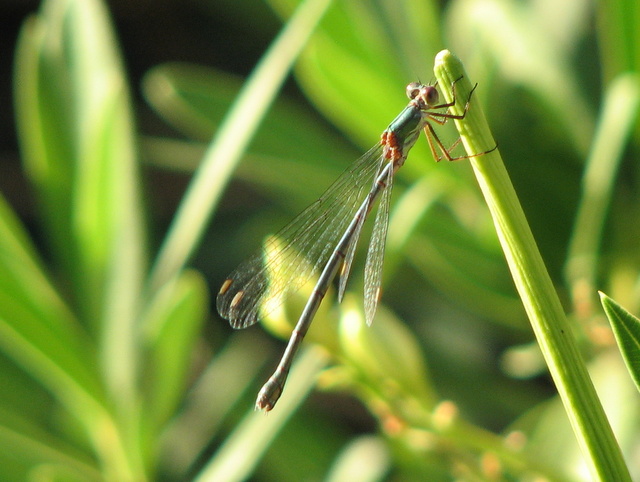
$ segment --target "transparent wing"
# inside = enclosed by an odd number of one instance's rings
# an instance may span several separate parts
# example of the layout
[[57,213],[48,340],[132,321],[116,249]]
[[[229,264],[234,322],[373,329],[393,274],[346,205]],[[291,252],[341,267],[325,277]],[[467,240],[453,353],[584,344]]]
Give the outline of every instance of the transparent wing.
[[[342,266],[338,276],[339,280],[338,285],[338,301],[342,301],[351,269],[354,256],[362,229],[377,195],[369,196],[368,205],[364,211],[364,215],[361,215],[355,228],[346,252]],[[378,192],[378,179],[386,165],[386,160],[380,157],[379,165],[370,190],[369,194]]]
[[243,263],[227,278],[217,296],[217,308],[220,315],[227,319],[233,328],[245,328],[257,322],[259,308],[269,302],[267,313],[281,304],[288,293],[298,289],[326,263],[337,241],[347,227],[369,190],[372,180],[381,164],[382,146],[376,145],[357,160],[327,189],[321,197],[302,212],[290,223],[265,243],[265,248]]
[[363,215],[359,218],[350,242],[349,243],[338,277],[338,301],[341,302],[343,298],[346,287],[348,281],[355,252],[362,228],[367,217],[366,215]]
[[380,296],[381,281],[385,247],[388,226],[389,210],[391,195],[393,184],[394,170],[390,164],[386,171],[385,182],[386,186],[382,192],[367,254],[364,277],[364,304],[365,318],[367,325],[371,325],[375,314]]

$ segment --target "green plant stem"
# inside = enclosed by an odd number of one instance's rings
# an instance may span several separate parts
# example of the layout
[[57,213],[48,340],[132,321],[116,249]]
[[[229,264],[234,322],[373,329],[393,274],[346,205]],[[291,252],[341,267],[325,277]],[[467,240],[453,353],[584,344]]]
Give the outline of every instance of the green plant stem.
[[[542,352],[561,398],[576,436],[594,480],[630,481],[630,475],[589,375],[584,361],[578,350],[570,327],[538,249],[499,153],[497,149],[487,154],[471,158],[470,162],[491,213],[498,236],[514,280]],[[464,76],[455,86],[458,101],[452,112],[458,114],[462,113],[463,100],[468,98],[471,88],[471,84],[459,59],[446,50],[436,56],[434,71],[443,92],[448,101],[452,100],[451,84],[457,78]],[[466,117],[455,122],[468,154],[484,152],[496,146],[479,104],[473,102]]]
[[601,113],[590,154],[587,160],[582,181],[582,193],[565,268],[565,277],[574,297],[574,306],[591,306],[595,293],[596,274],[598,265],[598,254],[604,226],[623,152],[634,126],[640,101],[640,79],[636,73],[625,73],[615,78],[608,87],[604,101],[604,107]]
[[184,266],[195,249],[214,209],[241,156],[252,138],[258,126],[300,52],[332,0],[306,0],[300,6],[254,70],[207,151],[202,163],[196,173],[180,206],[158,256],[150,277],[149,290],[151,294],[176,275]]

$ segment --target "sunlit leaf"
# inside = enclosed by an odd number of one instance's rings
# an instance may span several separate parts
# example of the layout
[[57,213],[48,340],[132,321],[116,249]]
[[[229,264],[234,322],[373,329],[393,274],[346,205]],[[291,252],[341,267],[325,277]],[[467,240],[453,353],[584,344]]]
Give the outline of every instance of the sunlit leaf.
[[603,293],[600,293],[601,302],[611,325],[628,370],[640,391],[640,320],[634,316],[613,300]]

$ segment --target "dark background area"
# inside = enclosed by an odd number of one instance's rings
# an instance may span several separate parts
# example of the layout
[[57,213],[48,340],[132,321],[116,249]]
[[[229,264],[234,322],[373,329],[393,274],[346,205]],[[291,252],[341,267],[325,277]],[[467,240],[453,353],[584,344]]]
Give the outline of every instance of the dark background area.
[[[107,0],[107,4],[114,26],[129,79],[136,108],[135,114],[139,132],[146,135],[161,135],[173,132],[148,107],[140,93],[140,83],[143,76],[152,66],[171,61],[185,61],[214,67],[243,76],[247,76],[280,27],[281,22],[266,5],[260,2],[251,2],[246,18],[251,24],[238,22],[238,4],[234,8],[234,15],[226,13],[225,2],[208,2],[197,0]],[[22,22],[40,7],[40,2],[25,0],[2,0],[0,4],[0,97],[0,108],[3,114],[0,118],[0,189],[17,212],[28,224],[33,215],[33,202],[22,174],[16,136],[12,95],[12,76],[16,42]],[[166,193],[169,186],[160,185],[157,191]],[[159,200],[167,210],[171,211],[165,200]],[[154,178],[159,182],[164,182],[161,176]]]

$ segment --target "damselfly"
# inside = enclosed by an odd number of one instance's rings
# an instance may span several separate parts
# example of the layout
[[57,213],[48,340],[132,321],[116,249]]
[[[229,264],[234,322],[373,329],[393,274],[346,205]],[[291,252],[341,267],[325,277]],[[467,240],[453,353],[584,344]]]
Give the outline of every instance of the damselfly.
[[338,300],[342,299],[362,227],[376,200],[381,197],[371,237],[365,265],[364,282],[364,302],[366,323],[371,325],[380,296],[382,266],[388,223],[390,197],[394,174],[404,163],[409,152],[424,129],[435,161],[445,158],[450,161],[467,158],[472,156],[451,157],[451,148],[445,148],[430,123],[432,121],[442,125],[449,119],[462,119],[466,115],[474,88],[469,95],[462,114],[451,114],[448,109],[455,105],[455,85],[458,79],[452,83],[453,100],[448,103],[439,103],[438,85],[408,84],[406,92],[410,102],[382,134],[381,141],[356,161],[326,190],[322,196],[267,242],[264,252],[276,252],[273,256],[265,257],[262,251],[239,266],[224,282],[217,296],[217,307],[220,314],[229,320],[232,328],[245,328],[257,322],[259,312],[268,303],[272,308],[279,305],[287,294],[298,289],[316,272],[321,271],[314,289],[293,331],[281,361],[273,374],[260,391],[256,403],[256,408],[268,411],[272,409],[281,395],[294,357],[326,292],[334,279],[338,275]]

